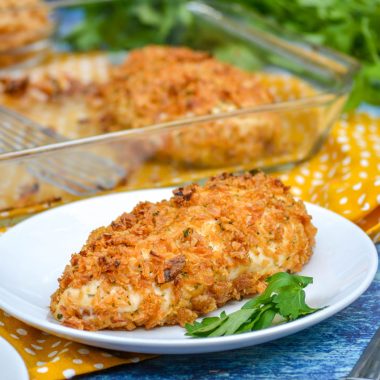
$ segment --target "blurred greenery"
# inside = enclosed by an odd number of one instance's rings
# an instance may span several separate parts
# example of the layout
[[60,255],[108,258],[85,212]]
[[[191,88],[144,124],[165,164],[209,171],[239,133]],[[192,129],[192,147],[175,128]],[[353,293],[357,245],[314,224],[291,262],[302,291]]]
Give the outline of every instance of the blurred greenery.
[[139,47],[145,44],[157,44],[166,42],[176,25],[189,25],[191,22],[191,15],[187,10],[185,6],[185,1],[162,0],[158,1],[146,0],[138,0],[134,1],[126,0],[120,0],[102,3],[95,3],[86,5],[82,5],[85,15],[84,22],[77,25],[71,33],[66,37],[66,41],[71,44],[71,47],[77,50],[91,50],[105,47],[112,50],[129,49]]
[[[360,61],[362,68],[356,78],[352,94],[345,109],[354,108],[362,102],[380,105],[380,0],[238,0],[234,2],[274,21],[287,31],[301,36],[307,41],[329,47],[354,57]],[[85,14],[84,22],[77,26],[65,39],[73,49],[88,50],[107,47],[112,50],[136,48],[145,44],[175,43],[178,33],[193,27],[192,38],[197,39],[196,28],[192,26],[192,18],[186,7],[186,0],[121,0],[103,4],[99,3],[83,6]],[[217,48],[214,53],[220,58],[228,60],[228,56],[235,53],[238,48],[241,55],[241,66],[244,67],[257,64],[254,57],[241,46],[230,44],[223,49]],[[225,3],[233,3],[227,0],[219,0]]]

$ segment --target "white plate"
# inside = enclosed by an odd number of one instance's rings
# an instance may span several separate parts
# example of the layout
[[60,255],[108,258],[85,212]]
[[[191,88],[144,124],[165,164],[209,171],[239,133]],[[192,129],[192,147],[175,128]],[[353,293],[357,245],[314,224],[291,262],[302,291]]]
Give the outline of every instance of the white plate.
[[29,378],[28,372],[24,363],[21,357],[15,349],[4,339],[0,337],[0,358],[1,378],[9,380],[28,380]]
[[[158,328],[148,331],[140,329],[131,332],[121,331],[109,331],[91,332],[78,330],[59,325],[49,314],[48,308],[51,295],[57,287],[57,279],[62,273],[72,254],[80,249],[91,230],[99,226],[108,224],[125,210],[131,210],[136,203],[143,200],[158,201],[171,195],[171,189],[158,189],[116,194],[99,197],[74,203],[47,211],[31,218],[17,225],[0,238],[0,307],[17,318],[33,326],[56,335],[91,345],[113,349],[146,353],[156,353],[177,354],[211,352],[233,349],[258,344],[291,334],[311,326],[333,315],[347,306],[359,297],[367,288],[374,277],[377,266],[377,253],[373,244],[366,234],[351,222],[329,211],[314,205],[306,205],[318,230],[316,248],[313,257],[301,273],[314,277],[314,283],[306,289],[308,302],[313,306],[329,306],[324,309],[296,321],[259,331],[224,337],[201,339],[192,339],[184,336],[184,329],[178,326]],[[228,313],[241,307],[244,301],[231,303],[224,308]]]

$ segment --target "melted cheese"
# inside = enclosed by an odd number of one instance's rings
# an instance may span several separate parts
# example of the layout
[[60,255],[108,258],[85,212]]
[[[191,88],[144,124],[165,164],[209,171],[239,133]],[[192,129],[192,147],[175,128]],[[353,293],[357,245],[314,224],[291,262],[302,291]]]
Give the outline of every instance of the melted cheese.
[[245,273],[258,273],[264,270],[267,271],[273,269],[277,267],[273,259],[273,258],[265,256],[262,252],[262,250],[258,249],[258,254],[253,253],[255,252],[249,251],[248,253],[250,260],[250,265],[243,265],[237,266],[233,268],[229,271],[229,275],[228,277],[230,281],[234,280],[242,274]]
[[100,285],[100,281],[94,280],[85,285],[80,288],[74,288],[70,287],[66,289],[61,298],[68,298],[71,302],[76,304],[82,307],[88,307],[92,305],[93,299],[97,292]]
[[[79,307],[79,310],[83,313],[85,310],[91,317],[93,310],[93,301],[95,296],[98,292],[98,289],[100,285],[100,281],[94,280],[79,288],[70,287],[65,290],[58,305],[56,314],[59,314],[59,307],[63,304],[73,304]],[[140,305],[142,299],[140,294],[133,290],[131,286],[128,286],[127,290],[116,286],[110,290],[110,296],[116,296],[121,293],[126,301],[127,305],[118,308],[119,313],[133,312],[137,310]]]
[[73,304],[78,306],[81,313],[85,311],[90,314],[85,316],[86,319],[92,317],[92,307],[93,299],[97,292],[100,285],[100,281],[94,280],[79,288],[68,287],[63,293],[57,306],[55,314],[56,319],[60,313],[60,307],[65,304],[68,305]]
[[131,286],[128,286],[127,296],[128,298],[128,305],[121,307],[117,308],[119,313],[124,313],[128,312],[130,313],[136,311],[140,305],[141,301],[141,295],[137,292],[133,290]]
[[153,283],[153,290],[155,294],[161,297],[162,297],[163,302],[161,304],[161,312],[166,313],[170,311],[170,309],[172,298],[172,291],[171,287],[166,287],[165,289],[161,289],[160,287]]

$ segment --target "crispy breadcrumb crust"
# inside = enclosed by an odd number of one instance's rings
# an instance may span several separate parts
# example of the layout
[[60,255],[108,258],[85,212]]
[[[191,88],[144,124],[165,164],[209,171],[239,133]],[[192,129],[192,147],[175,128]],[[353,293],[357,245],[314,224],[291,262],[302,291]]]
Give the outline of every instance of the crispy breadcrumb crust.
[[[298,272],[310,258],[315,240],[316,229],[312,224],[302,201],[295,200],[281,181],[261,173],[254,176],[249,174],[237,176],[224,174],[209,180],[204,187],[194,184],[174,190],[173,198],[156,203],[144,202],[139,204],[129,213],[124,213],[107,227],[102,227],[92,232],[81,251],[73,255],[59,282],[59,289],[52,295],[51,308],[53,315],[65,325],[80,329],[92,330],[105,329],[121,329],[132,330],[140,326],[147,328],[164,325],[184,324],[223,305],[230,300],[236,300],[265,290],[265,277],[280,271]],[[91,294],[83,295],[84,289],[91,289]]]
[[[99,99],[95,103],[101,110],[101,118],[109,121],[110,129],[131,128],[139,128],[158,123],[196,116],[221,113],[271,103],[273,99],[268,90],[261,85],[256,75],[215,59],[210,54],[182,47],[149,46],[132,51],[122,65],[114,70],[108,83],[101,88]],[[283,149],[281,142],[281,128],[276,116],[264,112],[245,116],[229,118],[218,121],[192,125],[181,130],[161,135],[156,148],[160,159],[173,159],[183,163],[204,166],[213,166],[241,164],[279,152]]]
[[[52,24],[49,18],[49,9],[43,0],[1,0],[0,5],[0,51],[5,51],[9,49],[19,48],[27,44],[47,37],[50,33],[52,29]],[[0,57],[0,64],[4,58]]]

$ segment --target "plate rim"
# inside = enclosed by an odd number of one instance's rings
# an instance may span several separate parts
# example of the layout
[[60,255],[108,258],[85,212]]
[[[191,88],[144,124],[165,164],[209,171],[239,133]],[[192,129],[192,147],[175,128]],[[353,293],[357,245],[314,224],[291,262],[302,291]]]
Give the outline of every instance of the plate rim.
[[[106,335],[99,331],[91,331],[79,330],[64,326],[54,321],[44,320],[34,316],[25,316],[17,310],[18,308],[11,305],[3,297],[4,293],[12,298],[17,296],[0,286],[0,308],[9,314],[29,325],[55,335],[64,336],[74,340],[86,340],[87,344],[120,345],[136,345],[139,351],[148,353],[150,348],[156,351],[160,348],[182,348],[195,349],[202,345],[207,345],[207,351],[220,345],[227,344],[241,343],[240,347],[255,344],[255,340],[259,341],[257,344],[274,339],[295,333],[318,323],[332,316],[347,307],[362,295],[368,288],[372,282],[377,272],[378,258],[376,247],[366,233],[355,224],[337,213],[320,206],[304,201],[309,212],[314,208],[323,213],[339,218],[342,222],[350,224],[363,238],[368,247],[366,251],[369,268],[359,286],[339,301],[303,318],[283,324],[270,327],[266,329],[229,336],[195,339],[188,337],[169,339],[130,338],[126,336]],[[74,207],[78,204],[88,203],[101,198],[114,198],[126,196],[133,196],[134,193],[167,191],[173,189],[172,187],[153,189],[145,189],[104,195],[74,202],[44,211],[21,222],[3,235],[15,230],[19,226],[56,211]],[[127,334],[128,331],[121,330],[120,332]]]
[[6,348],[10,354],[14,357],[17,364],[17,375],[21,375],[23,377],[19,378],[16,379],[20,380],[28,380],[29,378],[29,373],[26,364],[24,360],[18,351],[5,337],[1,336],[0,337],[0,347],[2,346]]

